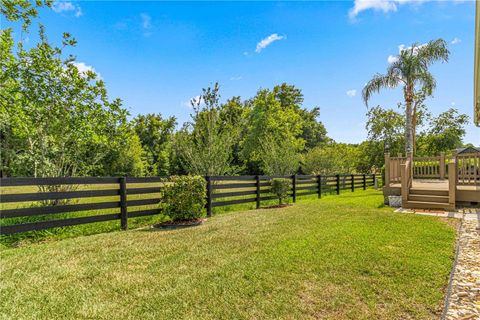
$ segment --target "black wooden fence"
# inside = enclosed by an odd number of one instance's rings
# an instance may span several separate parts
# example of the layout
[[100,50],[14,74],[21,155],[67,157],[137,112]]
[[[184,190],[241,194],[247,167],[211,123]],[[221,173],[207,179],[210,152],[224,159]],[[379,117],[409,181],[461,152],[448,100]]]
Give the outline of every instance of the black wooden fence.
[[[81,212],[92,210],[118,209],[119,212],[45,221],[39,221],[27,223],[23,222],[0,226],[0,234],[8,234],[59,227],[114,220],[120,220],[122,229],[128,229],[128,218],[156,215],[162,213],[159,205],[162,185],[168,177],[71,177],[69,178],[0,178],[0,187],[18,187],[21,193],[0,194],[0,203],[3,207],[0,211],[0,219],[17,218],[23,218],[41,215],[53,215],[62,213]],[[298,196],[317,194],[319,198],[323,193],[334,193],[339,194],[341,190],[349,190],[353,191],[357,188],[365,189],[375,184],[376,176],[372,174],[350,174],[346,175],[329,175],[315,176],[309,175],[279,176],[212,176],[206,177],[207,185],[206,205],[207,215],[211,216],[212,208],[254,202],[259,209],[262,201],[276,199],[271,193],[269,180],[273,178],[287,178],[292,180],[290,195],[294,203]],[[88,197],[90,202],[70,204],[66,200],[75,199],[79,202]],[[30,203],[30,206],[20,207],[22,203]]]

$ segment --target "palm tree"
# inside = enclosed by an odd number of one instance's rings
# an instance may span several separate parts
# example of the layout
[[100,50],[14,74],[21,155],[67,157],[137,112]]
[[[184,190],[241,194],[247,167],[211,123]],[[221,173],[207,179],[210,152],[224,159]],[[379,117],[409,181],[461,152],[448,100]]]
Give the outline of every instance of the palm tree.
[[362,92],[364,101],[367,106],[372,93],[377,92],[384,88],[396,88],[403,85],[403,90],[406,116],[405,121],[405,149],[407,153],[414,152],[414,144],[415,126],[414,122],[417,112],[416,96],[430,96],[436,86],[436,82],[432,75],[428,69],[430,65],[437,61],[448,62],[449,52],[446,42],[442,39],[437,39],[424,44],[415,43],[411,47],[402,49],[388,68],[386,74],[377,74],[367,83]]

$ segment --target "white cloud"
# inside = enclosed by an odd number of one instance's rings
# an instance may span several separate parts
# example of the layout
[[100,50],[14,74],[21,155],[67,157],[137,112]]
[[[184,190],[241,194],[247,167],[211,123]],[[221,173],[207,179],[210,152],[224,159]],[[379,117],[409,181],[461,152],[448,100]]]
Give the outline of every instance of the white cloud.
[[192,102],[195,106],[196,105],[200,102],[200,104],[203,104],[203,100],[201,96],[199,95],[193,97],[189,100],[184,102],[183,105],[190,108],[192,107]]
[[144,29],[148,29],[151,28],[151,18],[148,14],[142,13],[140,15],[142,22],[142,26]]
[[83,14],[82,13],[81,7],[71,2],[67,1],[55,1],[52,5],[52,10],[57,13],[68,12],[73,12],[75,16],[75,17],[79,17]]
[[[406,47],[406,45],[402,44],[401,43],[398,47],[398,50],[399,54],[406,50],[409,50],[413,47]],[[387,59],[388,63],[391,64],[397,61],[398,61],[398,56],[390,55],[389,55]],[[416,54],[419,48],[420,48],[426,45],[426,43],[418,45],[417,45],[414,50],[413,54]]]
[[349,10],[349,17],[352,19],[356,18],[359,14],[363,11],[369,10],[380,11],[384,13],[392,12],[396,12],[398,10],[398,6],[401,5],[408,4],[419,5],[428,0],[354,0],[354,7]]
[[357,92],[357,90],[355,89],[350,90],[346,91],[347,96],[351,97],[355,97]]
[[242,76],[233,76],[229,78],[231,79],[229,80],[233,81],[237,81],[242,79]]
[[388,63],[391,64],[397,61],[398,61],[398,57],[393,55],[389,55],[387,59]]
[[461,39],[460,39],[456,37],[451,41],[452,46],[453,45],[457,44],[461,42]]
[[276,33],[274,33],[263,39],[257,44],[255,52],[259,53],[273,42],[281,40],[286,38],[284,36],[280,36]]
[[91,66],[86,64],[83,62],[72,62],[73,65],[78,69],[79,73],[86,75],[87,72],[90,71],[96,73],[98,78],[101,79],[101,75]]

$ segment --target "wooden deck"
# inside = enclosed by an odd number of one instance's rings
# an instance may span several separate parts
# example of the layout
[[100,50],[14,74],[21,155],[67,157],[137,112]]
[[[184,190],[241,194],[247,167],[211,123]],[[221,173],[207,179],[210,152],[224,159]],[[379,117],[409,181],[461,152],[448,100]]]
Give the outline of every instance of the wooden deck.
[[[480,185],[456,185],[456,202],[463,203],[463,204],[480,203]],[[412,189],[423,190],[429,190],[448,191],[449,187],[448,180],[430,179],[413,179],[412,184]],[[401,183],[392,183],[388,186],[385,186],[384,189],[385,201],[388,201],[388,195],[401,195]]]
[[[448,190],[449,186],[448,184],[448,180],[428,179],[413,179],[412,188],[416,189],[431,190]],[[457,190],[474,191],[480,191],[480,185],[477,186],[473,185],[457,185]],[[394,183],[390,184],[390,188],[401,188],[401,183]]]
[[443,152],[440,156],[428,157],[413,157],[411,153],[404,156],[391,157],[387,152],[385,158],[385,184],[384,191],[385,203],[388,203],[388,195],[402,196],[402,207],[407,208],[426,208],[452,210],[459,206],[470,205],[479,205],[480,201],[480,153],[466,154],[456,154],[447,158]]

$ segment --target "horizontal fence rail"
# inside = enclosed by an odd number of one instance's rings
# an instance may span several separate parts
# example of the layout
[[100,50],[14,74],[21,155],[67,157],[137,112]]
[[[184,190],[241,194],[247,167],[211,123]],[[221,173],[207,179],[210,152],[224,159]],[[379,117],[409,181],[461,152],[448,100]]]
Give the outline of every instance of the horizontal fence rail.
[[[122,229],[128,229],[128,218],[150,216],[163,213],[160,205],[163,185],[169,181],[169,177],[77,177],[63,178],[0,178],[0,219],[14,219],[8,224],[0,224],[0,231],[2,235],[98,222],[119,220]],[[270,183],[271,178],[286,178],[291,180],[290,197],[294,203],[299,196],[316,195],[320,198],[325,193],[339,193],[343,190],[365,189],[376,184],[376,176],[372,174],[343,174],[339,175],[249,176],[205,176],[207,183],[206,205],[207,215],[211,217],[213,208],[246,203],[256,203],[256,208],[260,208],[262,201],[277,199],[271,192]],[[81,215],[94,210],[96,215],[80,216],[55,219],[55,217],[67,213],[73,213]],[[34,221],[28,220],[39,216],[50,220],[42,221]],[[15,192],[7,191],[13,188]]]

